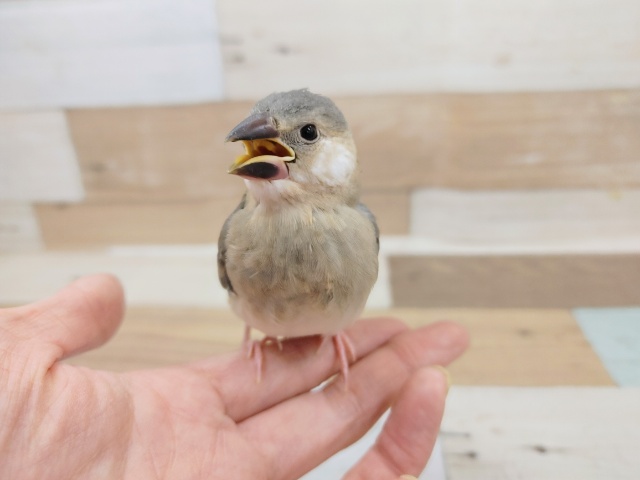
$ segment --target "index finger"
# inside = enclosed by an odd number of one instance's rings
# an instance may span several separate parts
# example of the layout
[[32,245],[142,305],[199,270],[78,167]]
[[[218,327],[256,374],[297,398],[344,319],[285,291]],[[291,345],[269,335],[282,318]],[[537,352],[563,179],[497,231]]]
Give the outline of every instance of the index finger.
[[297,478],[332,455],[360,438],[389,406],[411,374],[420,367],[431,365],[446,365],[462,354],[468,343],[467,332],[461,327],[451,322],[440,322],[419,329],[399,334],[384,345],[356,363],[350,371],[349,388],[345,391],[341,382],[335,382],[320,392],[312,392],[293,398],[243,422],[239,426],[263,453],[266,458],[287,458],[288,462],[272,462],[275,470],[272,474],[274,478]]

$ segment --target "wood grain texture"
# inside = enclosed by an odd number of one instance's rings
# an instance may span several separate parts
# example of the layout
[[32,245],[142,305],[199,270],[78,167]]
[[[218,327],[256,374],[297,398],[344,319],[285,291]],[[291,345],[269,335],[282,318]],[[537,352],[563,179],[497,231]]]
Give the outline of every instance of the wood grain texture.
[[0,202],[15,202],[24,203],[36,201],[60,201],[77,202],[85,197],[79,173],[75,151],[70,139],[65,117],[62,111],[41,111],[39,112],[0,112]]
[[351,124],[363,164],[363,182],[366,187],[416,187],[425,186],[467,189],[599,188],[617,189],[640,185],[640,94],[638,90],[624,91],[509,93],[419,95],[352,97],[335,99]]
[[502,385],[525,386],[580,385],[614,385],[613,381],[597,355],[593,350],[570,311],[549,309],[419,309],[397,308],[389,311],[389,314],[403,320],[413,328],[436,321],[447,320],[461,324],[468,330],[471,340],[470,348],[462,357],[449,367],[455,385]]
[[218,6],[227,98],[257,98],[275,90],[308,87],[331,94],[422,92],[429,91],[528,91],[636,87],[640,85],[640,31],[637,27],[640,16],[640,6],[633,0],[596,0],[586,3],[579,0],[490,2],[431,0],[402,0],[391,3],[359,0],[346,3],[335,0],[292,3],[282,0],[271,3],[269,8],[282,13],[264,22],[262,15],[250,15],[257,7],[252,0],[220,0]]
[[[334,98],[347,117],[357,142],[364,190],[406,189],[424,187],[440,187],[477,190],[482,189],[582,188],[619,189],[640,186],[640,135],[640,90],[620,91],[547,93],[406,95],[361,96]],[[239,151],[238,145],[224,144],[224,138],[230,129],[248,113],[251,102],[227,102],[223,103],[167,108],[162,107],[74,110],[68,113],[69,126],[77,152],[89,198],[110,199],[115,197],[133,199],[195,197],[240,191],[241,185],[222,173]]]
[[67,114],[70,131],[77,151],[83,179],[89,200],[115,201],[181,200],[217,196],[240,196],[245,187],[241,181],[226,174],[227,168],[242,149],[239,145],[225,144],[224,139],[231,128],[248,114],[250,106],[247,102],[173,107],[162,107],[70,110]]
[[242,340],[244,329],[243,323],[229,310],[222,310],[187,308],[138,308],[128,308],[123,324],[114,338],[107,344],[99,349],[82,354],[69,360],[69,363],[88,366],[92,368],[120,371],[167,366],[191,361],[212,355],[238,350]]
[[401,307],[443,308],[450,307],[491,308],[574,308],[578,307],[636,305],[640,304],[640,291],[636,287],[640,282],[640,254],[619,255],[572,255],[450,256],[399,256],[390,258],[390,274],[394,306]]
[[[611,380],[570,314],[565,311],[494,311],[472,310],[401,310],[370,311],[369,315],[396,316],[415,328],[438,320],[449,319],[464,325],[471,333],[472,345],[464,357],[450,367],[455,385],[612,385]],[[243,324],[228,310],[184,308],[139,308],[129,308],[122,327],[114,339],[104,347],[71,359],[71,363],[118,371],[163,366],[190,361],[214,354],[238,350],[243,332]]]
[[19,251],[28,251],[37,250],[42,247],[42,240],[38,223],[33,210],[29,204],[10,204],[0,203],[0,251],[5,253]]
[[[240,195],[225,197],[205,199],[200,200],[114,203],[90,202],[79,204],[36,204],[35,210],[45,247],[55,250],[97,248],[113,245],[140,244],[215,244],[224,221],[239,203]],[[385,234],[404,234],[408,232],[409,217],[408,194],[390,192],[372,193],[364,195],[364,199],[375,214],[381,230]]]
[[449,168],[442,169],[442,185],[453,185],[463,188],[543,188],[556,187],[617,189],[640,184],[640,110],[640,90],[627,91],[573,92],[467,95],[454,95],[449,98],[449,109],[452,119],[446,147]]
[[494,191],[461,191],[434,189],[421,189],[413,192],[411,204],[411,232],[449,245],[479,245],[502,248],[518,246],[532,249],[536,246],[554,248],[564,245],[586,248],[591,247],[600,249],[609,243],[615,253],[615,245],[636,245],[635,252],[640,245],[640,189],[633,189],[619,191],[558,189],[554,190]]
[[213,1],[205,0],[191,0],[180,2],[169,0],[94,0],[87,2],[80,0],[55,1],[33,0],[28,2],[0,1],[0,108],[34,108],[152,104],[168,104],[216,100],[222,97],[222,72]]
[[226,198],[178,202],[88,203],[76,205],[60,205],[38,204],[35,209],[45,245],[51,249],[71,249],[94,248],[120,244],[182,244],[186,243],[199,244],[205,243],[210,244],[217,243],[218,235],[225,220],[239,202],[239,196],[231,199]]
[[640,470],[640,460],[636,447],[640,439],[637,428],[637,420],[640,416],[640,389],[595,388],[507,388],[455,387],[449,393],[446,412],[442,427],[443,447],[449,480],[475,480],[479,479],[508,480],[517,478],[522,480],[565,479],[597,480],[601,479],[634,480]]

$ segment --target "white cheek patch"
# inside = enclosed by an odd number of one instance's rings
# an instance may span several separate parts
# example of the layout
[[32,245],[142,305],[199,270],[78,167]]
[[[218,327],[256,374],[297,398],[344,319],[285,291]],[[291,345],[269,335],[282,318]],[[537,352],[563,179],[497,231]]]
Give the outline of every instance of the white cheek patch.
[[316,157],[311,171],[321,183],[332,186],[343,184],[348,182],[354,172],[356,165],[355,155],[342,143],[327,140],[321,147]]

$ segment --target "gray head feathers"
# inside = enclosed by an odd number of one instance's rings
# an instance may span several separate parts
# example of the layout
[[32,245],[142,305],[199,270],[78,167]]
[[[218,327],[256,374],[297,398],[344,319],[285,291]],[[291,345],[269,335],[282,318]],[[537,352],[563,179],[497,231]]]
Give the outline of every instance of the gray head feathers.
[[302,89],[285,92],[279,92],[273,93],[258,102],[253,108],[251,113],[267,113],[277,118],[298,119],[302,121],[306,119],[312,120],[316,119],[325,124],[330,125],[333,129],[341,131],[348,129],[348,125],[342,113],[330,99],[324,96],[312,93],[307,89]]

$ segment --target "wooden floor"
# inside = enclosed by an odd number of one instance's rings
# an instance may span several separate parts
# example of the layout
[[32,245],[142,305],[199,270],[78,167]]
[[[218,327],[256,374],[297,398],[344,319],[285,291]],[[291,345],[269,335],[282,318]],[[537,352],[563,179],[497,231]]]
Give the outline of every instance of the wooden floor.
[[[401,319],[415,328],[438,320],[452,320],[466,327],[473,339],[471,347],[463,358],[450,367],[456,385],[545,386],[573,385],[578,386],[612,386],[614,382],[593,350],[570,312],[561,310],[525,310],[392,309],[367,312],[369,316],[389,316]],[[214,354],[238,349],[243,333],[243,325],[229,310],[181,308],[138,308],[129,309],[126,319],[116,337],[104,347],[71,359],[71,363],[104,369],[120,371],[164,366],[193,360]]]

